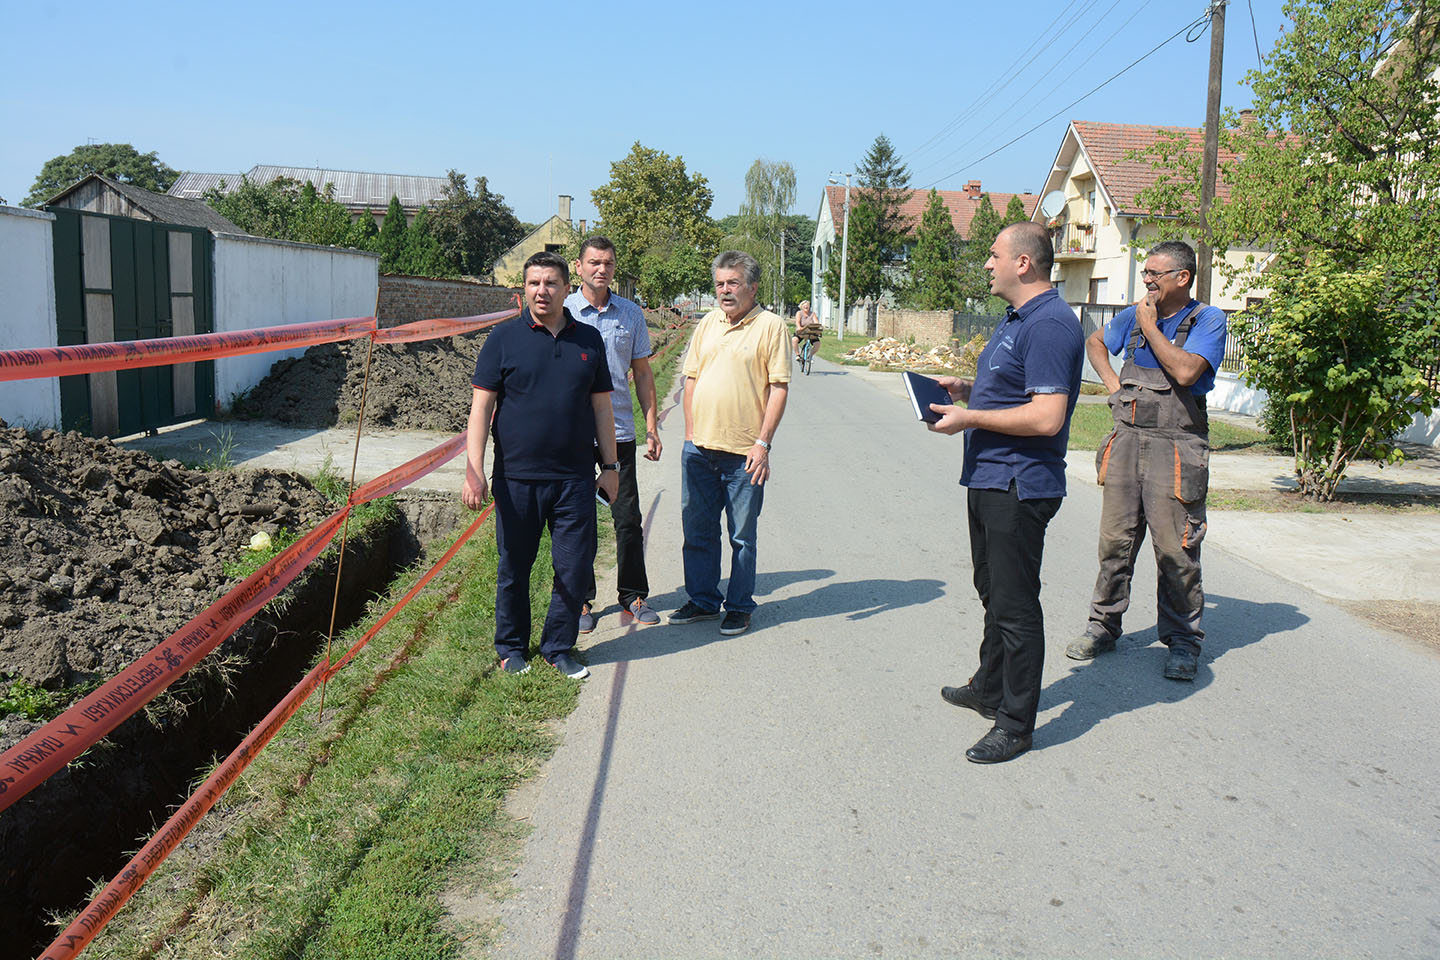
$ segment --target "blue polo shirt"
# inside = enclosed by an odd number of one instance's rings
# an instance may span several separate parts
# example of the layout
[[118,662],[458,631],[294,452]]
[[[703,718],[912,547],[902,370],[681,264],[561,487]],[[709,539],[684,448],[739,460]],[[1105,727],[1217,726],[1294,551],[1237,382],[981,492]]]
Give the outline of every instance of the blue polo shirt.
[[533,320],[527,307],[520,316],[493,327],[480,349],[472,381],[473,385],[498,394],[492,429],[495,476],[526,480],[569,479],[594,475],[595,424],[591,395],[613,390],[600,331],[579,322],[565,309],[565,325],[556,337],[542,324]]
[[[1203,396],[1213,388],[1216,372],[1223,361],[1227,334],[1226,314],[1218,307],[1206,305],[1200,307],[1182,350],[1203,357],[1211,368],[1192,385],[1191,390],[1194,395]],[[1118,356],[1127,348],[1132,330],[1136,322],[1136,310],[1133,305],[1117,313],[1105,326],[1104,342],[1111,354]],[[1192,298],[1186,307],[1170,317],[1157,320],[1157,327],[1172,343],[1182,319],[1199,304]],[[1156,369],[1161,366],[1143,336],[1133,358],[1137,366]]]
[[628,375],[633,361],[651,356],[651,343],[643,312],[635,303],[612,292],[603,310],[596,308],[585,297],[583,291],[577,290],[567,297],[564,304],[577,321],[598,328],[604,340],[611,379],[615,389],[612,400],[617,441],[633,441],[637,439],[633,408],[628,387]]
[[1027,403],[1031,394],[1065,393],[1069,395],[1064,424],[1055,435],[1047,437],[1019,437],[976,428],[966,429],[962,484],[978,489],[1007,490],[1013,480],[1021,500],[1063,497],[1066,493],[1065,460],[1070,421],[1079,393],[1084,348],[1080,325],[1075,314],[1053,289],[1037,295],[1017,309],[1010,308],[979,357],[975,383],[969,402],[969,409],[1003,409]]

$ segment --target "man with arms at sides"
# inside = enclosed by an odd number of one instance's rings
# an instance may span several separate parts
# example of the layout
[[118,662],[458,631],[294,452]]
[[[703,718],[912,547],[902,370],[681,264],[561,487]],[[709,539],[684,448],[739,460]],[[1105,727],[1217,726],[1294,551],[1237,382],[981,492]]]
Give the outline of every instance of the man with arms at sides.
[[[688,601],[668,618],[673,625],[718,618],[723,600],[725,611],[719,632],[727,637],[743,633],[750,626],[756,570],[756,536],[773,438],[786,408],[791,357],[786,353],[787,325],[783,319],[756,304],[761,269],[753,257],[739,251],[725,251],[715,258],[711,268],[719,306],[700,321],[689,345],[683,369],[685,433],[682,463],[683,568]],[[721,568],[720,517],[726,515],[732,548],[730,577],[724,598],[718,590]]]
[[[1158,569],[1157,633],[1170,650],[1162,673],[1169,679],[1194,681],[1203,634],[1200,624],[1204,603],[1199,552],[1206,529],[1209,448],[1206,398],[1226,349],[1226,316],[1219,308],[1202,304],[1189,296],[1197,262],[1194,250],[1186,242],[1168,241],[1151,248],[1141,273],[1147,292],[1145,299],[1121,312],[1086,340],[1088,356],[1108,389],[1116,428],[1096,456],[1103,497],[1099,542],[1100,566],[1086,630],[1065,652],[1073,659],[1087,660],[1115,649],[1123,614],[1128,608],[1135,560],[1149,529]],[[1126,361],[1117,377],[1108,357],[1123,354]]]
[[[635,388],[645,420],[645,458],[657,462],[663,449],[658,433],[655,379],[650,363],[651,345],[644,314],[636,304],[610,291],[616,268],[615,246],[608,238],[596,235],[584,240],[576,266],[582,286],[566,298],[565,306],[577,321],[599,329],[605,344],[607,362],[614,390],[611,399],[619,464],[619,492],[611,504],[617,551],[617,589],[620,606],[643,625],[659,624],[659,617],[647,603],[649,588],[644,556],[643,530],[636,472],[637,433],[627,374],[633,373]],[[597,623],[591,607],[597,593],[593,566],[579,622],[579,633],[590,633]]]
[[[572,656],[586,581],[594,564],[596,514],[594,499],[597,486],[614,500],[618,471],[610,396],[612,387],[601,336],[593,327],[577,323],[563,305],[570,281],[565,258],[546,252],[532,255],[523,266],[525,307],[520,316],[492,328],[480,350],[473,379],[474,392],[467,433],[467,464],[461,497],[466,507],[477,510],[492,491],[485,472],[486,445],[493,432],[495,452],[493,484],[498,560],[495,614],[495,646],[505,672],[525,674],[531,633],[529,579],[544,527],[550,529],[554,575],[551,598],[539,649],[546,661],[571,678],[582,679],[589,671]],[[595,448],[598,441],[602,462],[598,482],[595,477]]]
[[930,405],[942,418],[929,429],[949,435],[965,430],[962,482],[967,488],[968,519],[974,584],[985,611],[978,670],[965,686],[941,688],[943,699],[994,720],[996,726],[965,753],[973,763],[995,763],[1011,759],[1029,749],[1038,707],[1044,657],[1044,633],[1040,573],[1046,529],[1066,493],[1064,469],[1070,419],[1079,394],[1083,349],[1080,323],[1049,282],[1053,258],[1049,233],[1039,224],[1024,221],[1007,227],[997,236],[985,266],[991,274],[991,291],[1010,305],[1003,320],[980,355],[974,382],[946,376],[938,379],[956,401],[968,401],[970,406]]

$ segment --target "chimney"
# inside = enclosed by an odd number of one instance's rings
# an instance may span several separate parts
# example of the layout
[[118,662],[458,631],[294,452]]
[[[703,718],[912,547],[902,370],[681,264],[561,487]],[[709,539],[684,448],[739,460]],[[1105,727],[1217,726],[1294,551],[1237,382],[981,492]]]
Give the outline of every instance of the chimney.
[[1248,128],[1254,125],[1256,121],[1254,110],[1246,108],[1239,111],[1239,116],[1242,129]]
[[965,190],[966,195],[971,199],[978,199],[981,195],[981,181],[977,179],[973,179],[967,182]]
[[582,218],[579,222],[579,232],[581,236],[585,236],[587,232],[587,220]]
[[571,221],[571,204],[574,198],[569,195],[559,195],[558,201],[558,214],[561,219],[567,222]]

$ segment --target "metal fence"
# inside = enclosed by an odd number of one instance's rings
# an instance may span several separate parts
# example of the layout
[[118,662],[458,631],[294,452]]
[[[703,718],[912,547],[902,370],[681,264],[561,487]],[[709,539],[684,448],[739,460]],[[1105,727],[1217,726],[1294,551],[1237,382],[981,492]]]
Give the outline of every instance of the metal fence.
[[952,337],[965,344],[978,335],[988,339],[993,333],[1003,318],[1004,314],[990,315],[955,312],[952,318]]

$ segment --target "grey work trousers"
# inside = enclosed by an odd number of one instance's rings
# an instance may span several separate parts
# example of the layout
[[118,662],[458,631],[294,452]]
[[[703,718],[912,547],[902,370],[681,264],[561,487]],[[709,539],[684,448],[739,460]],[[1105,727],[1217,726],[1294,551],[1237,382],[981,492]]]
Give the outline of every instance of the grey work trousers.
[[1099,543],[1100,564],[1087,629],[1096,636],[1120,637],[1122,616],[1128,608],[1134,565],[1148,527],[1158,569],[1158,635],[1167,644],[1181,643],[1197,651],[1205,635],[1200,625],[1204,602],[1200,561],[1201,543],[1205,535],[1209,448],[1207,437],[1183,431],[1137,428],[1121,424],[1097,456],[1097,472],[1104,491]]

